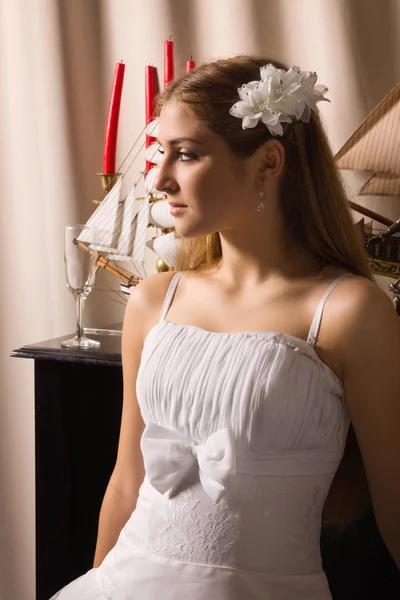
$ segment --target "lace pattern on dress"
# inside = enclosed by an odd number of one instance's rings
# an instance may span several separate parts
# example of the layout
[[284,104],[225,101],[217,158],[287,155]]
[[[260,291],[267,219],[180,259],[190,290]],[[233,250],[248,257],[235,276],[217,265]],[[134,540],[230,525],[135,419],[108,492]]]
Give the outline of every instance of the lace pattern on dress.
[[159,493],[145,480],[141,489],[137,507],[126,527],[126,533],[133,543],[162,557],[192,564],[235,568],[265,573],[286,574],[306,574],[320,572],[322,567],[319,546],[322,507],[333,475],[294,477],[258,477],[238,476],[234,486],[218,504],[213,503],[198,481],[194,481],[171,497]]

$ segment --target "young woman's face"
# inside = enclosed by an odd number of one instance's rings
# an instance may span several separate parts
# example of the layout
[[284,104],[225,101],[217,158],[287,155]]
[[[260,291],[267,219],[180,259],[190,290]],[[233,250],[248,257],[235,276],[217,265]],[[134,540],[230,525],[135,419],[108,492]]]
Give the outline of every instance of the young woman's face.
[[254,172],[254,161],[235,157],[226,143],[221,137],[211,132],[208,127],[201,123],[187,105],[177,102],[170,102],[162,109],[160,117],[159,139],[164,155],[154,187],[167,195],[168,202],[187,206],[175,216],[175,228],[178,234],[184,237],[193,237],[239,227],[250,215],[257,215],[257,208],[259,189]]

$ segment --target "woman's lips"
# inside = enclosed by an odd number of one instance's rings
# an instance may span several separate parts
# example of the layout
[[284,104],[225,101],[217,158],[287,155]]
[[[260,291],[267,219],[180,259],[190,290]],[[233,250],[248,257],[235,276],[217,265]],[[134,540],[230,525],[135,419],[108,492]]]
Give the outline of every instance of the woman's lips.
[[187,207],[186,205],[172,205],[171,203],[170,213],[171,215],[176,216],[182,213]]
[[170,214],[174,216],[176,216],[182,213],[187,207],[187,205],[180,204],[172,202],[168,202],[171,208],[170,209]]

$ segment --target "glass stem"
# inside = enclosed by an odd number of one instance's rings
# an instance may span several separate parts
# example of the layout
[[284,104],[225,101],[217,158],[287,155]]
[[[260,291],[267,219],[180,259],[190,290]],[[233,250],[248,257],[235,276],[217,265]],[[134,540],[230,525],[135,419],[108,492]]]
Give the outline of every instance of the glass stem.
[[82,320],[83,314],[84,297],[82,294],[78,294],[76,297],[77,318],[76,325],[76,339],[80,339],[84,337],[84,332]]

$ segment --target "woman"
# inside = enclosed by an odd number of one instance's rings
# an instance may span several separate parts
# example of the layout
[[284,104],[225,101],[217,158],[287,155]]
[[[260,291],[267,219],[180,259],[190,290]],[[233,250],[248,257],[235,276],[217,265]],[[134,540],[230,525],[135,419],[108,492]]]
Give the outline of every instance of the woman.
[[346,523],[364,509],[370,491],[380,531],[395,561],[400,564],[400,484],[396,475],[400,458],[399,362],[400,340],[398,320],[390,301],[372,281],[361,239],[352,222],[342,185],[317,113],[316,103],[324,99],[326,89],[315,86],[317,75],[273,64],[265,57],[241,56],[204,65],[171,84],[161,97],[159,139],[164,155],[155,187],[165,193],[174,211],[181,247],[175,272],[151,276],[137,285],[127,305],[123,335],[124,403],[117,462],[102,505],[94,568],[53,597],[59,600],[171,600],[176,598],[232,600],[327,600],[332,597],[321,564],[319,545],[322,510],[324,522]]

